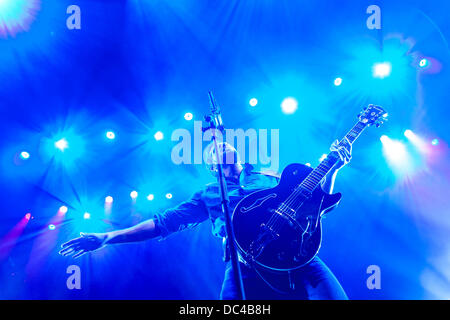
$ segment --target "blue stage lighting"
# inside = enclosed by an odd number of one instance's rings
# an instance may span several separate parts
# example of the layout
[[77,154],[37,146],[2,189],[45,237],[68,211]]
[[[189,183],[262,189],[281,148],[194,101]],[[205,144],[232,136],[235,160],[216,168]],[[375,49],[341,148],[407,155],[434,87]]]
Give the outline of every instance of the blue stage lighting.
[[408,129],[404,131],[405,138],[406,137],[408,138],[411,139],[414,137],[414,133],[410,130]]
[[439,144],[439,140],[435,138],[435,140],[434,138],[431,142],[432,145],[437,146]]
[[109,131],[107,132],[106,133],[106,137],[111,140],[115,139],[115,133],[113,131]]
[[54,224],[50,224],[48,227],[49,230],[54,230],[56,228]]
[[30,155],[28,152],[24,151],[20,153],[20,157],[25,160],[28,159],[29,159]]
[[157,140],[158,141],[163,139],[164,138],[164,134],[160,131],[157,131],[154,135],[155,140]]
[[258,101],[256,98],[251,98],[249,102],[250,106],[255,107],[257,105]]
[[342,78],[339,78],[339,77],[335,79],[334,82],[335,87],[336,86],[340,86],[342,83]]
[[66,206],[61,206],[58,211],[59,213],[63,214],[67,213],[68,209]]
[[373,77],[382,79],[390,75],[392,68],[391,63],[387,62],[382,62],[384,63],[375,63],[372,68],[372,71]]
[[83,216],[84,219],[90,219],[91,216],[89,212],[85,212]]
[[35,20],[36,14],[40,7],[40,0],[29,1],[31,0],[0,0],[0,38],[5,38],[9,35],[14,36],[20,32],[29,30],[30,24]]
[[148,200],[150,201],[154,200],[154,195],[153,194],[149,194],[147,197]]
[[172,194],[171,193],[167,193],[166,196],[167,199],[171,199],[172,198]]
[[130,197],[133,199],[136,199],[138,196],[138,192],[137,191],[133,191],[130,193]]
[[294,114],[298,107],[298,103],[296,99],[292,97],[288,97],[284,99],[281,104],[282,112],[286,114]]
[[113,202],[113,197],[111,196],[107,196],[105,199],[105,203],[110,204]]
[[193,114],[189,112],[186,112],[184,116],[185,120],[189,121],[193,119]]
[[419,66],[423,68],[427,67],[429,65],[429,61],[428,60],[424,58],[425,59],[421,59],[419,63]]
[[406,148],[405,144],[397,140],[393,140],[384,134],[380,139],[383,145],[383,153],[387,161],[396,173],[406,173],[411,171],[412,167],[412,161],[410,156]]
[[64,138],[63,138],[59,140],[54,143],[55,147],[61,151],[63,151],[69,147],[68,141]]

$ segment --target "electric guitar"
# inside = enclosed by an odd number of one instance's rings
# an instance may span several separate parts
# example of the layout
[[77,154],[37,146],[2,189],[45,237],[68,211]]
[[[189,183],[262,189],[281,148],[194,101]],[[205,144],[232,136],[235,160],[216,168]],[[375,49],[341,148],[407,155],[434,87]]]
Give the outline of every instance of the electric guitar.
[[[340,157],[334,152],[330,152],[327,156],[315,169],[301,164],[290,164],[283,170],[280,181],[276,187],[255,192],[242,199],[235,208],[232,217],[236,245],[240,256],[246,264],[260,271],[290,273],[311,261],[317,254],[321,245],[322,234],[321,221],[322,215],[335,207],[341,199],[341,193],[331,194],[325,193],[320,186],[323,179]],[[346,139],[352,144],[360,135],[365,128],[372,125],[380,126],[387,118],[387,113],[381,106],[369,105],[358,114],[358,121],[339,143],[341,146]]]

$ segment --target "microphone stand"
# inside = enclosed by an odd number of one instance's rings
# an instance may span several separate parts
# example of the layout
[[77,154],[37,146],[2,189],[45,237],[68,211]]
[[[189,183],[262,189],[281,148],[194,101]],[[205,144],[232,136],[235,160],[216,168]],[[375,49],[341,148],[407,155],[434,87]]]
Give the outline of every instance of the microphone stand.
[[211,91],[208,92],[211,109],[211,114],[205,117],[205,121],[209,123],[209,127],[203,129],[204,132],[212,128],[212,139],[214,144],[215,152],[217,159],[217,179],[219,186],[221,201],[221,206],[225,221],[226,232],[228,241],[228,245],[233,273],[233,279],[237,289],[238,295],[238,300],[245,300],[245,294],[241,274],[234,234],[229,207],[229,201],[228,192],[222,165],[223,156],[219,157],[220,156],[216,134],[216,130],[223,132],[224,129],[219,108]]

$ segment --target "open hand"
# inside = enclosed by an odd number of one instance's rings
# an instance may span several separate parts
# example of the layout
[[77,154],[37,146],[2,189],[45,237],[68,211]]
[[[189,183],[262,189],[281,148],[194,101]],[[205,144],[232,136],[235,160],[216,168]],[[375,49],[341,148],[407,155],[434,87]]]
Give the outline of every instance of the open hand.
[[61,245],[62,249],[58,253],[65,256],[73,255],[73,258],[77,258],[81,256],[87,252],[96,250],[104,246],[105,241],[107,237],[107,233],[80,233],[81,236],[64,243]]

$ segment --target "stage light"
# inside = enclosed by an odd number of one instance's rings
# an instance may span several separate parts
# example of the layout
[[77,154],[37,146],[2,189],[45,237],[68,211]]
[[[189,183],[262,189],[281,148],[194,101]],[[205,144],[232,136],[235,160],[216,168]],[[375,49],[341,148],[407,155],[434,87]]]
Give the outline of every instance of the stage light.
[[20,157],[25,160],[28,159],[29,159],[30,155],[28,152],[24,151],[23,151],[20,153]]
[[157,131],[154,135],[155,140],[157,140],[158,141],[163,139],[164,137],[163,133],[161,131]]
[[186,112],[184,116],[185,120],[189,121],[193,119],[193,114],[189,112]]
[[27,220],[30,220],[31,218],[31,213],[27,213],[25,216],[26,221]]
[[105,203],[111,204],[113,201],[113,197],[111,196],[107,196],[105,199]]
[[147,197],[148,200],[150,201],[154,200],[154,195],[153,194],[149,194]]
[[327,158],[327,154],[323,154],[319,159],[319,162],[321,162]]
[[429,62],[428,60],[424,58],[425,59],[421,59],[419,63],[419,66],[423,68],[427,67],[429,63]]
[[61,139],[55,142],[55,144],[54,144],[56,148],[63,152],[65,152],[63,151],[69,147],[69,145],[66,139],[64,138]]
[[249,104],[250,106],[255,107],[257,105],[258,101],[256,98],[252,98],[251,100],[250,98]]
[[334,82],[335,87],[336,86],[340,86],[342,83],[342,78],[339,78],[339,77],[335,79]]
[[426,142],[422,138],[417,135],[411,130],[408,129],[404,131],[405,138],[406,136],[410,142],[419,150],[423,153],[427,153],[429,151],[429,147],[428,147]]
[[404,166],[403,169],[407,169],[407,165],[409,160],[409,157],[405,146],[402,142],[393,140],[384,134],[380,139],[383,145],[383,152],[388,161],[395,166],[400,167]]
[[50,224],[48,227],[49,230],[53,230],[57,227],[53,224]]
[[391,63],[387,62],[382,62],[384,63],[375,63],[372,68],[372,73],[373,77],[382,79],[390,75],[392,68]]
[[133,191],[130,193],[130,197],[133,199],[136,199],[138,196],[138,192],[137,191]]
[[408,129],[404,131],[405,138],[406,137],[410,139],[414,137],[414,133],[410,130]]
[[91,216],[89,212],[85,212],[83,216],[84,219],[90,219]]
[[435,138],[435,139],[432,140],[431,143],[433,146],[437,146],[439,144],[439,140]]
[[8,34],[14,37],[17,33],[29,30],[31,23],[36,19],[37,12],[40,8],[40,0],[36,0],[32,1],[28,0],[0,0],[0,38],[6,38]]
[[282,112],[286,114],[292,114],[296,111],[298,107],[298,103],[296,99],[292,97],[288,97],[284,99],[281,104]]
[[68,209],[66,206],[61,206],[58,211],[59,213],[63,214],[67,213]]
[[106,137],[111,140],[115,139],[115,133],[113,131],[109,131],[107,132],[106,133]]
[[171,193],[167,193],[166,196],[167,199],[171,199],[172,198],[172,194]]
[[384,135],[383,134],[380,138],[380,141],[383,143],[387,143],[389,139],[388,136]]

